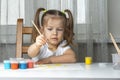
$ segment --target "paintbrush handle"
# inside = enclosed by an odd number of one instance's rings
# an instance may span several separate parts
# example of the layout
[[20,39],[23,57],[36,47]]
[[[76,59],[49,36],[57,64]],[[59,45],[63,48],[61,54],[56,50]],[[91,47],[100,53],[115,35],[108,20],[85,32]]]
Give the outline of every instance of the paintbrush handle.
[[114,38],[111,33],[109,33],[112,41],[119,55],[120,53],[120,49],[119,49],[117,44]]
[[33,21],[32,22],[32,23],[40,35],[41,35],[41,33]]

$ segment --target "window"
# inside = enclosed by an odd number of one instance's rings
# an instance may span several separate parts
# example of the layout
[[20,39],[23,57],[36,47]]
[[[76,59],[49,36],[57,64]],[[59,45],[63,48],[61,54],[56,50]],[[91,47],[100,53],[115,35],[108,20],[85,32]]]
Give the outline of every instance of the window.
[[1,10],[0,8],[1,12],[0,10],[1,14],[0,13],[1,18],[0,19],[2,20],[0,20],[1,22],[0,21],[1,25],[15,25],[16,23],[17,18],[20,18],[18,17],[23,18],[24,18],[24,0],[1,0],[1,6],[0,4],[1,8],[0,6]]
[[77,0],[77,14],[78,18],[77,16],[77,22],[78,24],[82,24],[86,22],[85,17],[85,0]]

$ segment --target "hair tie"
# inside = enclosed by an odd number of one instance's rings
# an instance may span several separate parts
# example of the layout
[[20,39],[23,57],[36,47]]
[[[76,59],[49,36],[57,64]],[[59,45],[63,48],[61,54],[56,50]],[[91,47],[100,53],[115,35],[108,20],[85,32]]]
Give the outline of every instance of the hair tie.
[[44,13],[48,11],[46,10],[43,11]]
[[64,14],[65,14],[65,11],[60,11]]

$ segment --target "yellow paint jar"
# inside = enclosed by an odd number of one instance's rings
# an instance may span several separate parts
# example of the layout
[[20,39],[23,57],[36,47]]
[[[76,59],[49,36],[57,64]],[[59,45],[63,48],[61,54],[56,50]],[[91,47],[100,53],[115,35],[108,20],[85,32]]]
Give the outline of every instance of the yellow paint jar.
[[85,64],[89,65],[90,64],[92,63],[92,57],[85,57]]

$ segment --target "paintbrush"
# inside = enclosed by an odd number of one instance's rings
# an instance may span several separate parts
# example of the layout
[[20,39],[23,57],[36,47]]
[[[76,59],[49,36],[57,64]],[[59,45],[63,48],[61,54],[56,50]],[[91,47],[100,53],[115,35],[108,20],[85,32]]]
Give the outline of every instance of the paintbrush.
[[120,54],[120,50],[114,38],[110,32],[109,34],[110,36],[115,48],[116,48],[118,54]]
[[36,29],[39,34],[41,35],[41,33],[38,28],[32,20],[32,23]]
[[[36,29],[39,34],[40,36],[41,34],[41,33],[33,21],[32,22],[32,23]],[[49,45],[47,44],[46,42],[47,46]]]

